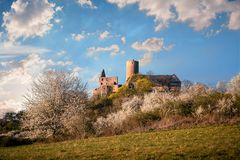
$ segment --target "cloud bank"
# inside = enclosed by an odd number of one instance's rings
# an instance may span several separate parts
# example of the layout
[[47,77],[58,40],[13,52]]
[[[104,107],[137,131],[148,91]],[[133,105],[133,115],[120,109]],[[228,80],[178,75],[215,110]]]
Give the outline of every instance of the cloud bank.
[[55,11],[54,6],[55,8],[55,3],[49,3],[48,0],[18,0],[12,3],[10,11],[6,12],[3,12],[3,23],[2,25],[5,29],[8,35],[9,40],[11,41],[15,41],[19,39],[20,38],[27,39],[25,38],[42,37],[53,27],[52,21],[54,17]]
[[0,76],[0,116],[9,111],[18,111],[22,109],[24,109],[23,108],[22,104],[24,100],[23,96],[27,91],[33,82],[42,72],[50,69],[54,69],[56,67],[64,67],[71,66],[73,62],[69,61],[54,61],[50,59],[45,59],[41,58],[38,54],[31,54],[29,55],[23,59],[19,60],[11,60],[0,62],[0,69],[1,67]]
[[197,31],[199,31],[210,26],[213,20],[217,18],[217,15],[221,13],[225,13],[229,14],[229,19],[227,27],[231,30],[236,30],[240,29],[240,1],[238,0],[233,1],[227,0],[215,0],[211,1],[207,0],[150,0],[106,0],[110,3],[115,4],[120,8],[133,4],[137,4],[140,11],[144,11],[149,16],[154,16],[156,25],[154,30],[159,31],[169,26],[170,22],[187,23],[191,27]]

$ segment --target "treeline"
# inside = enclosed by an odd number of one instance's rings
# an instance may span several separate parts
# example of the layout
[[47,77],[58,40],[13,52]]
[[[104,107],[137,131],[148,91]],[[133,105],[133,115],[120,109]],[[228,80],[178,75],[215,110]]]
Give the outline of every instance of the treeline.
[[[16,127],[8,128],[4,125],[5,131],[12,130],[20,130],[14,137],[27,138],[38,140],[51,141],[78,138],[83,138],[95,136],[100,136],[120,134],[131,132],[137,132],[157,130],[167,128],[190,127],[198,125],[206,125],[226,123],[229,124],[240,122],[240,74],[236,75],[226,85],[222,85],[216,89],[210,88],[203,84],[193,84],[186,80],[180,92],[159,92],[152,89],[152,85],[145,77],[137,76],[133,77],[136,84],[136,88],[129,88],[125,85],[120,88],[118,92],[105,97],[93,98],[89,98],[86,88],[86,84],[82,82],[79,78],[70,73],[55,71],[50,71],[44,73],[33,85],[31,91],[25,96],[26,100],[24,104],[26,109],[21,114],[21,118],[17,118]],[[14,119],[10,120],[15,123]]]
[[21,111],[17,113],[13,112],[9,112],[5,113],[5,115],[0,120],[0,134],[10,132],[8,131],[13,131],[20,130],[21,126],[20,128],[20,123],[23,113],[23,111]]

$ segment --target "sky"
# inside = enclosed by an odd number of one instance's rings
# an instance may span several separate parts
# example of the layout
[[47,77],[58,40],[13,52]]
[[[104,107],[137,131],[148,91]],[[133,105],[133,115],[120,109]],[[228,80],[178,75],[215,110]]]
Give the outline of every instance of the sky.
[[219,81],[227,81],[240,72],[240,0],[167,0],[52,0],[0,0],[0,114],[9,111],[18,111],[23,109],[24,95],[28,92],[33,81],[45,71],[50,70],[66,70],[78,76],[87,83],[89,92],[98,85],[98,77],[103,68],[108,76],[118,76],[120,84],[125,82],[125,64],[128,59],[140,60],[140,73],[145,74],[150,71],[156,74],[176,74],[182,80],[189,80],[213,86]]

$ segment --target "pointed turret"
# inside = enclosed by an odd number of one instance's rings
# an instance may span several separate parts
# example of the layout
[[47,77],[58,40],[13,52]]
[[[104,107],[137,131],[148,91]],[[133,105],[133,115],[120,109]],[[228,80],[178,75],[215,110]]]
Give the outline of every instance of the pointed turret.
[[106,77],[104,69],[103,68],[101,75],[101,77]]

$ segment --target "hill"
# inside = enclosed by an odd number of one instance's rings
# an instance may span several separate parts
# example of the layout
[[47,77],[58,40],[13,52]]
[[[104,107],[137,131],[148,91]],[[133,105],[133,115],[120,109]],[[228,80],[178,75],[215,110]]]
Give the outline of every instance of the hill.
[[240,125],[231,125],[225,126],[214,126],[202,128],[196,128],[173,130],[169,130],[156,132],[140,133],[132,133],[124,135],[98,138],[91,138],[83,140],[76,140],[46,144],[36,144],[16,147],[0,148],[0,159],[4,160],[7,159],[19,159],[17,160],[38,159],[160,159],[158,158],[167,159],[181,159],[185,158],[189,159],[200,159],[204,158],[211,159],[240,159]]

